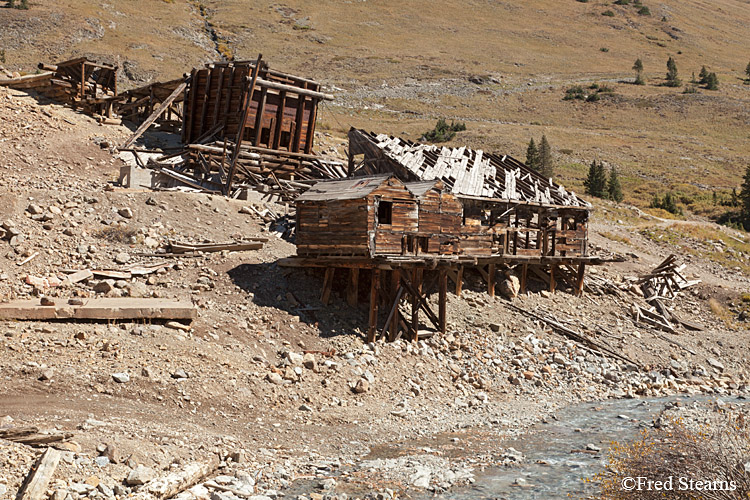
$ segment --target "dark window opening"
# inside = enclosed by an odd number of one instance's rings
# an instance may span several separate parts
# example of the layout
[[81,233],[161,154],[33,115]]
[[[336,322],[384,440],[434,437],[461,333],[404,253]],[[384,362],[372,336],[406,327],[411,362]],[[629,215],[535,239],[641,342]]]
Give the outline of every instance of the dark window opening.
[[388,225],[392,224],[392,219],[393,203],[388,201],[380,201],[378,208],[378,223]]

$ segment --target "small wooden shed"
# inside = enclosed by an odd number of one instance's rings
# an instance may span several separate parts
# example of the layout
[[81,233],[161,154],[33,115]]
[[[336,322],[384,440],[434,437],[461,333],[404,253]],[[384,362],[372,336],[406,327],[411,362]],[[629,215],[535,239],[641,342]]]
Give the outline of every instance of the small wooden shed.
[[444,187],[440,180],[406,183],[390,174],[320,182],[296,199],[297,232],[296,241],[298,256],[342,255],[363,256],[393,255],[450,254],[459,253],[462,216],[462,206]]

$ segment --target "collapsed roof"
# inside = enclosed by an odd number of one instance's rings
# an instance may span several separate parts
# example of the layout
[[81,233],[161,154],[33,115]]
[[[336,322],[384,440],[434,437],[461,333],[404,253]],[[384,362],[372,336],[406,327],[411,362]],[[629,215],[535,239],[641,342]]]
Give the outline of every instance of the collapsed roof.
[[464,147],[450,148],[412,142],[384,134],[376,134],[352,128],[349,133],[349,156],[366,155],[362,164],[354,171],[354,175],[371,175],[381,173],[394,173],[406,181],[440,179],[451,192],[458,197],[496,199],[554,205],[587,208],[591,205],[563,187],[528,167],[523,163],[507,155],[502,156]]

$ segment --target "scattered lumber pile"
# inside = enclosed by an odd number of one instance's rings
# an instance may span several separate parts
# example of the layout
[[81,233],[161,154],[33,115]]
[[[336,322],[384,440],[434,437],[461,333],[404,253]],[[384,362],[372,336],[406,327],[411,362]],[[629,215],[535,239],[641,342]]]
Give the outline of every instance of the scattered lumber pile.
[[685,264],[677,265],[677,256],[671,255],[649,273],[640,277],[637,282],[641,287],[648,302],[653,298],[673,300],[681,290],[692,286],[701,282],[701,280],[688,280],[681,274],[687,266]]
[[632,307],[632,313],[636,322],[644,323],[672,334],[677,333],[675,325],[681,325],[688,329],[697,331],[704,330],[701,325],[682,319],[669,309],[664,302],[674,300],[681,291],[701,282],[701,280],[689,280],[682,274],[687,265],[683,264],[679,265],[675,255],[671,255],[650,272],[639,277],[635,284],[640,286],[647,306],[634,303]]
[[[158,113],[148,125],[149,126],[158,120],[162,126],[168,126],[176,131],[182,124],[182,108],[181,104],[184,100],[185,78],[181,78],[165,82],[158,82],[124,92],[114,98],[114,111],[123,120],[127,120],[137,123],[145,123],[158,109]],[[134,135],[127,141],[131,145],[140,135]]]

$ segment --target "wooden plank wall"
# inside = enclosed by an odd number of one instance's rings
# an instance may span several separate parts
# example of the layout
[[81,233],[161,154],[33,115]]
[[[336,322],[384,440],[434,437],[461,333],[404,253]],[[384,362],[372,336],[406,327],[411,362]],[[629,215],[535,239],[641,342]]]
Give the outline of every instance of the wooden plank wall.
[[[183,143],[191,143],[223,123],[223,130],[218,136],[235,140],[241,116],[242,99],[247,86],[247,78],[252,72],[252,64],[217,65],[194,71],[193,80],[188,88],[185,104],[185,123],[183,131]],[[257,83],[249,109],[243,140],[257,146],[284,151],[311,153],[313,141],[317,106],[317,99],[288,92],[271,89]],[[321,87],[317,83],[262,69],[258,78],[316,91]]]

